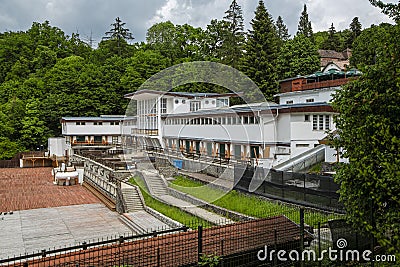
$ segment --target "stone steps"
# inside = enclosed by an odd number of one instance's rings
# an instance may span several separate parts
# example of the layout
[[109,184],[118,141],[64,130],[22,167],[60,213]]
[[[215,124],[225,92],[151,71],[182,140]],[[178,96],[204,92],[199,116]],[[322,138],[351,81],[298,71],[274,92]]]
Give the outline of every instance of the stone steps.
[[144,203],[142,203],[142,199],[140,197],[139,193],[135,187],[131,187],[127,188],[122,188],[122,192],[127,208],[127,212],[131,212],[140,211],[144,210]]

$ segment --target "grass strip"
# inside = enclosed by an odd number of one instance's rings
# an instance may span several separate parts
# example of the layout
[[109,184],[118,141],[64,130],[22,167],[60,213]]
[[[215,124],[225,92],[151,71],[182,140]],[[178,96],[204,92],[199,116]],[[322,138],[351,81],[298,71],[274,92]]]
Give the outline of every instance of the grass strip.
[[[239,192],[235,190],[227,192],[207,186],[200,182],[189,179],[182,176],[177,176],[175,180],[170,183],[170,187],[193,196],[200,199],[218,206],[234,211],[250,216],[259,218],[263,218],[280,215],[284,215],[298,224],[300,221],[300,216],[298,207],[263,199],[257,196],[253,196]],[[321,212],[305,209],[305,223],[309,225],[316,226],[319,221],[322,225],[331,219],[339,218],[342,215],[332,214],[328,214]],[[220,198],[216,199],[216,196],[221,196]]]

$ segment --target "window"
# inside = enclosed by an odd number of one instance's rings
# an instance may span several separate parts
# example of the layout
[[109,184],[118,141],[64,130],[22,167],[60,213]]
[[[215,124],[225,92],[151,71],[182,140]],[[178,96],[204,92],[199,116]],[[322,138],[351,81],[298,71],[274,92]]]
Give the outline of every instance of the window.
[[182,101],[182,104],[185,104],[186,102],[186,100],[184,98]]
[[317,130],[318,128],[318,123],[317,125],[318,121],[318,115],[313,115],[313,130]]
[[161,98],[161,103],[160,110],[162,114],[168,113],[167,112],[167,99],[165,98]]
[[319,115],[319,124],[318,122],[319,126],[319,130],[323,130],[324,116],[323,115]]
[[310,120],[310,115],[306,114],[304,117],[304,121],[309,122]]
[[293,104],[293,100],[288,100],[287,99],[286,104]]
[[212,100],[212,104],[215,105],[216,101],[215,103],[215,100]]
[[296,147],[309,147],[309,144],[296,144]]
[[206,100],[205,103],[207,106],[209,104],[209,100]]
[[221,107],[228,106],[228,99],[217,99],[217,107]]
[[325,117],[325,130],[330,130],[330,117],[331,116],[327,115]]
[[248,124],[249,122],[249,118],[247,116],[243,116],[243,124]]
[[175,99],[175,104],[178,104],[179,102],[179,100],[177,99]]
[[312,99],[306,99],[306,102],[309,103],[315,102],[314,101],[313,97]]
[[190,111],[193,112],[199,110],[201,107],[201,102],[199,101],[191,101],[190,104]]
[[255,123],[255,119],[252,115],[250,118],[249,116],[249,122],[250,124],[254,124]]
[[86,140],[85,136],[76,136],[76,141],[79,142],[85,142]]
[[102,122],[94,122],[94,125],[102,125]]
[[112,144],[118,144],[118,136],[112,136]]
[[76,122],[76,125],[85,125],[85,122]]
[[226,123],[226,119],[227,118],[223,117],[222,118],[221,124],[225,125]]

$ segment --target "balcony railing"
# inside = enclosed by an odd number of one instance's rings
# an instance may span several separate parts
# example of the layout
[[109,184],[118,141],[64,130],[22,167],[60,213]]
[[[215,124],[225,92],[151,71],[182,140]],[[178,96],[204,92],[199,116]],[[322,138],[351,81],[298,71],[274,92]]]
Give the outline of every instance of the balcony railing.
[[158,129],[135,129],[133,132],[134,135],[140,135],[157,136],[158,134]]

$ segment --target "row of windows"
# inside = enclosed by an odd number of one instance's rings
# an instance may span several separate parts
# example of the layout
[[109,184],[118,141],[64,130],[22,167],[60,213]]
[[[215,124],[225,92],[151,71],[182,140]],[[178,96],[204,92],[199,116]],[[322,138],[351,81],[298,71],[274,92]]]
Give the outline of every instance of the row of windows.
[[187,118],[169,118],[165,121],[166,125],[222,125],[227,125],[250,124],[258,124],[259,120],[259,118],[254,116],[238,116],[240,117],[234,116],[236,117],[228,117],[206,118],[195,118],[191,119]]
[[[86,125],[86,122],[76,122],[76,125]],[[103,125],[103,122],[93,122],[93,125]],[[110,125],[118,125],[121,123],[119,122],[110,122]]]
[[[314,98],[309,98],[311,99],[306,99],[306,103],[313,103],[314,102]],[[287,99],[286,104],[292,104],[295,102],[292,100],[288,100]]]
[[[330,124],[331,119],[329,115],[313,115],[312,118],[312,125],[313,130],[330,130]],[[310,115],[305,115],[305,121],[309,121],[310,119]]]

